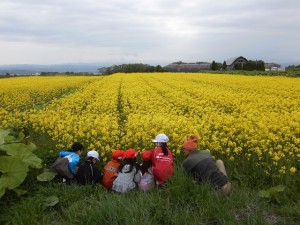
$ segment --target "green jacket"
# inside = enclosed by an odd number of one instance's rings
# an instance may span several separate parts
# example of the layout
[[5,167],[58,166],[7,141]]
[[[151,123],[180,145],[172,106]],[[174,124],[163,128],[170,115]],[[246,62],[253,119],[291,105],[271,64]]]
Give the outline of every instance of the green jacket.
[[212,160],[212,156],[210,152],[206,150],[192,150],[187,157],[183,162],[183,166],[184,168],[187,172],[191,172],[191,171],[198,163],[204,159],[211,158]]

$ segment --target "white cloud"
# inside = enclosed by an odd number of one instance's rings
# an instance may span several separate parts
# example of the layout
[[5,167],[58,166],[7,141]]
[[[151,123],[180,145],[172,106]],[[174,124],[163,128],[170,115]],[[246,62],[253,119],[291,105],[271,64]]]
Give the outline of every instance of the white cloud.
[[300,16],[298,12],[300,8],[300,2],[291,0],[282,1],[278,0],[268,0],[264,1],[252,0],[237,1],[233,0],[213,2],[206,0],[192,1],[176,0],[130,0],[126,1],[120,0],[42,0],[1,0],[0,5],[0,48],[7,53],[0,55],[0,64],[19,63],[58,63],[69,62],[112,61],[155,63],[164,64],[175,60],[192,61],[209,61],[213,60],[222,61],[233,56],[240,55],[247,57],[281,62],[290,61],[300,61],[299,54],[300,48],[298,41],[300,34]]

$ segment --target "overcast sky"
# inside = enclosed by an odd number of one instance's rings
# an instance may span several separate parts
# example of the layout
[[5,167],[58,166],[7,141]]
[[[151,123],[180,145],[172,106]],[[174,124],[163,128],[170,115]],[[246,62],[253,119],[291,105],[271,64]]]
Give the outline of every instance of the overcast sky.
[[43,64],[104,62],[119,63],[141,63],[165,65],[175,61],[193,62],[214,60],[221,62],[231,57],[242,56],[252,60],[259,59],[269,62],[283,63],[288,62],[294,62],[300,64],[300,0],[231,0],[223,1],[201,0],[0,0],[0,65],[7,64]]

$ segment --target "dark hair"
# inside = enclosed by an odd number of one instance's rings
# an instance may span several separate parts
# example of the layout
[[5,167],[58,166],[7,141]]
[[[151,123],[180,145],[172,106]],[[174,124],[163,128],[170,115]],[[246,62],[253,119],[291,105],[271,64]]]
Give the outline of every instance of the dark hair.
[[78,142],[77,142],[73,143],[73,145],[71,147],[71,148],[73,152],[78,152],[76,151],[82,150],[83,151],[84,150],[84,146],[80,143]]
[[146,173],[148,170],[152,165],[152,161],[150,160],[145,161],[145,159],[140,167],[140,171],[141,169],[142,174]]
[[128,164],[130,165],[130,168],[128,172],[124,172],[127,173],[128,173],[132,172],[132,171],[135,166],[136,170],[136,173],[140,168],[141,167],[137,164],[136,159],[137,158],[131,159],[127,159],[125,157],[118,169],[118,172],[122,172],[123,167]]
[[163,152],[165,156],[168,155],[168,151],[169,149],[167,145],[167,143],[161,143],[162,145],[161,144],[162,149],[162,153]]

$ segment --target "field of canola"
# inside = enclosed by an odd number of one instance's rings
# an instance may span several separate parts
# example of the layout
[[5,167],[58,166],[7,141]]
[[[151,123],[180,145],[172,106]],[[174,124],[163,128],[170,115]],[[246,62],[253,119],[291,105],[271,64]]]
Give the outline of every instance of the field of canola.
[[46,133],[57,145],[54,154],[62,148],[69,147],[73,141],[82,141],[88,149],[97,149],[101,154],[103,163],[109,159],[110,154],[113,149],[122,149],[133,148],[139,151],[153,148],[151,141],[158,133],[166,133],[170,139],[169,145],[175,156],[180,155],[182,142],[189,134],[195,134],[200,138],[199,149],[209,149],[213,155],[224,160],[230,169],[238,174],[250,175],[254,179],[262,177],[276,179],[290,179],[299,175],[300,153],[300,79],[294,78],[205,74],[165,73],[152,73],[150,74],[115,74],[111,76],[91,77],[35,77],[0,79],[1,88],[0,93],[0,127],[4,128],[19,127],[30,127],[38,133]]

